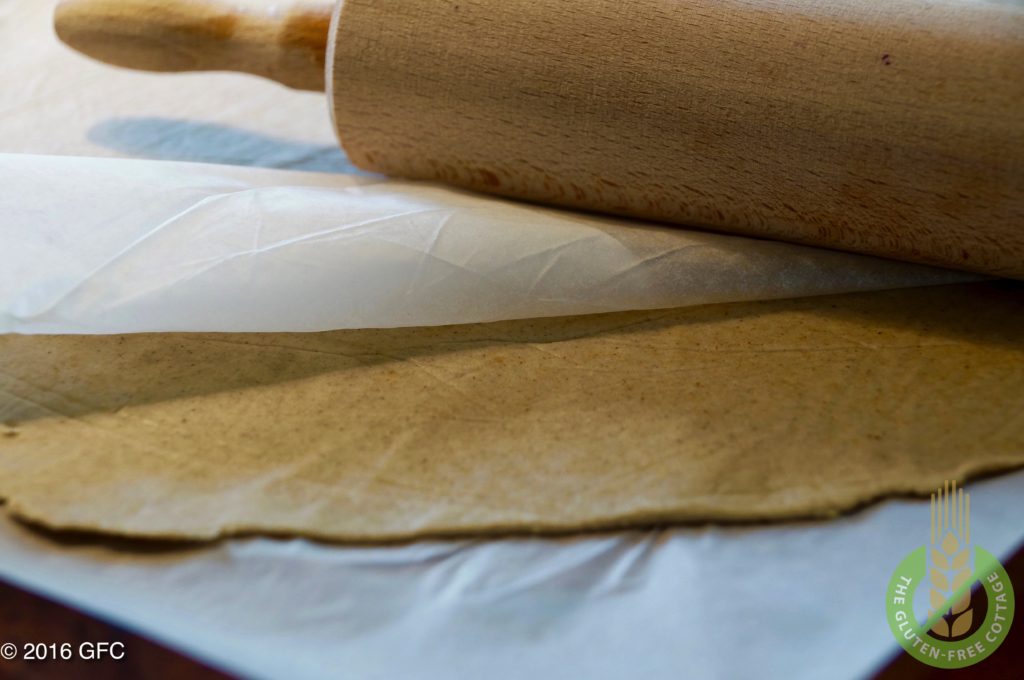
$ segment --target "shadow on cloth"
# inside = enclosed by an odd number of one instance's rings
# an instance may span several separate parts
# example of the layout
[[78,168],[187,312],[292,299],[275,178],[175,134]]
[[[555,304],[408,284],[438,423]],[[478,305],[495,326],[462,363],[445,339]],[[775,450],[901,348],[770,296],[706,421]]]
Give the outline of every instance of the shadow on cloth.
[[150,159],[208,163],[377,176],[359,169],[350,162],[341,148],[336,145],[325,146],[272,137],[259,133],[219,124],[157,117],[140,118],[112,118],[99,123],[90,129],[87,136],[90,141],[113,150],[133,156]]

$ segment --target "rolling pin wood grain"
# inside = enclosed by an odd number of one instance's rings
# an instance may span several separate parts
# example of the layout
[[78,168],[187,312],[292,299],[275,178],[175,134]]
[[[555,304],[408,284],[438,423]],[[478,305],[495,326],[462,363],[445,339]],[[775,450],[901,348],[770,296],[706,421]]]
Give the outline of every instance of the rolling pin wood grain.
[[107,62],[154,70],[238,70],[268,76],[297,89],[326,89],[338,138],[353,162],[364,169],[401,177],[432,180],[531,201],[841,249],[1024,279],[1024,6],[1011,3],[905,0],[879,4],[868,0],[636,0],[343,0],[334,9],[300,4],[261,13],[253,6],[184,0],[65,0],[55,16],[58,35],[69,45]]

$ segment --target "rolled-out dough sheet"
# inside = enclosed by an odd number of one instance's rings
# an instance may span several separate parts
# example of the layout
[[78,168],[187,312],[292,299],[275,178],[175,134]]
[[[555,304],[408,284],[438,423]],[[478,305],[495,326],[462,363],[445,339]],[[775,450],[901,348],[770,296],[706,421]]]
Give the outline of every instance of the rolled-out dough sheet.
[[0,439],[0,490],[13,514],[47,526],[156,537],[207,538],[242,532],[284,532],[347,540],[388,540],[428,535],[570,530],[668,521],[755,520],[831,515],[887,494],[927,493],[943,481],[1024,465],[1024,285],[994,282],[794,300],[463,326],[299,334],[165,334],[114,336],[5,336],[0,339],[0,419],[8,423]]

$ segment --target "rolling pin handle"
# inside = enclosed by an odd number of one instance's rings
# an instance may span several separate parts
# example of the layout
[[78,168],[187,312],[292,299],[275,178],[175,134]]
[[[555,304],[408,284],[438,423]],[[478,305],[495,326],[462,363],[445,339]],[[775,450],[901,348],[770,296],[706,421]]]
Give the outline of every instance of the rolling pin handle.
[[57,36],[72,48],[105,63],[141,70],[165,72],[190,71],[240,71],[272,79],[294,89],[320,91],[325,90],[325,58],[333,4],[321,2],[292,2],[283,11],[279,8],[242,7],[219,0],[62,0],[56,9],[54,23]]

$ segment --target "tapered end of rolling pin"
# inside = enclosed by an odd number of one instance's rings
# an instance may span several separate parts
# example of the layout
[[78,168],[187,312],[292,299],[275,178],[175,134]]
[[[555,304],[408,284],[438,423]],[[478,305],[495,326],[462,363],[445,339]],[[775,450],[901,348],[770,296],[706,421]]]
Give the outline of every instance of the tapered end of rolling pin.
[[325,59],[332,5],[328,3],[293,3],[284,7],[244,9],[215,0],[62,0],[55,12],[54,23],[57,36],[73,49],[105,63],[134,69],[163,72],[192,71],[239,71],[270,78],[294,89],[324,91]]

